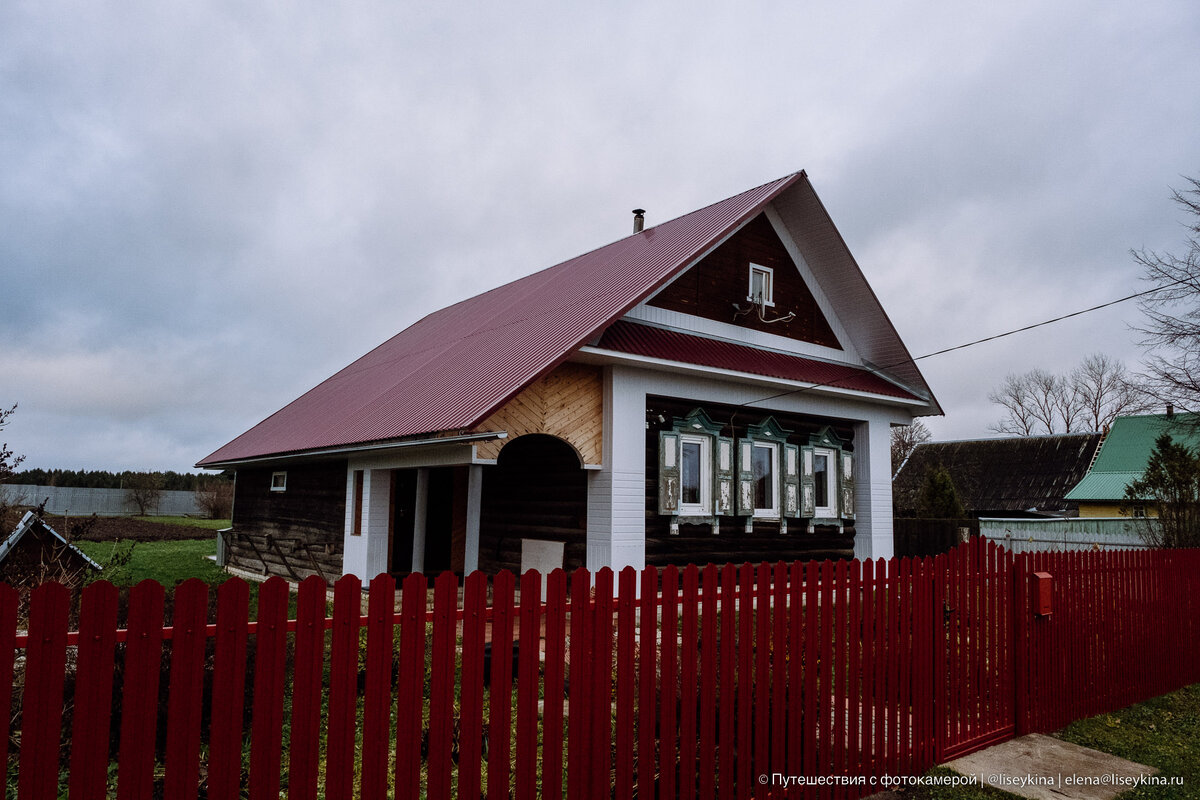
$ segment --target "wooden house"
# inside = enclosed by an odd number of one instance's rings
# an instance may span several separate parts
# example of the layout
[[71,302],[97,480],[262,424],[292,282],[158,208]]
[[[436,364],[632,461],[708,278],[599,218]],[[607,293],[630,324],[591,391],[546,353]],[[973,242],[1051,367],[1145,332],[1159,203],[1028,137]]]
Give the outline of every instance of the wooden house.
[[199,467],[237,470],[233,523],[222,548],[231,567],[290,576],[487,570],[742,561],[892,554],[889,428],[941,410],[803,171],[642,231],[639,213],[631,236],[430,314],[199,462]]
[[1160,414],[1119,417],[1114,420],[1087,472],[1069,492],[1066,498],[1078,504],[1080,517],[1156,516],[1157,512],[1150,498],[1143,498],[1141,502],[1128,502],[1125,497],[1127,487],[1142,477],[1160,436],[1167,433],[1175,441],[1195,450],[1200,448],[1200,416],[1191,413],[1177,414],[1172,411]]

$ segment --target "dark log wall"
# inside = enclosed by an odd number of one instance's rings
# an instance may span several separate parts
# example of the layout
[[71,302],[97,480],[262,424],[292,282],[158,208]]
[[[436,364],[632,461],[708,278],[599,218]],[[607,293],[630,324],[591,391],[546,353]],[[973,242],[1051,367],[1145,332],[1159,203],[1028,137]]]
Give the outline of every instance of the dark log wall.
[[281,576],[294,581],[317,573],[332,583],[342,575],[347,461],[342,460],[287,468],[287,491],[270,492],[271,476],[275,469],[241,469],[237,470],[232,534],[227,545],[227,563],[231,566],[250,571]]
[[521,437],[505,445],[495,466],[484,468],[479,563],[480,570],[493,574],[505,569],[518,573],[521,561],[521,539],[526,538],[564,542],[564,567],[569,570],[586,564],[586,526],[587,476],[570,446],[551,436],[535,434]]
[[[840,345],[782,242],[765,216],[759,215],[707,257],[676,279],[652,300],[649,305],[839,349]],[[734,302],[745,308],[749,285],[749,266],[750,262],[772,268],[774,272],[774,307],[767,308],[767,320],[793,313],[797,315],[792,321],[769,323],[761,321],[754,312],[734,319]]]
[[830,424],[843,440],[852,441],[852,428],[835,420],[773,412],[768,410],[737,408],[668,398],[650,397],[647,402],[646,465],[646,564],[656,566],[698,564],[751,563],[853,557],[854,528],[848,526],[840,535],[834,526],[817,526],[814,533],[805,533],[798,523],[791,523],[787,535],[780,535],[778,522],[754,521],[752,534],[745,533],[745,517],[720,517],[720,534],[714,536],[709,525],[681,525],[679,534],[673,537],[669,531],[670,518],[657,513],[659,431],[671,428],[674,417],[682,417],[698,406],[703,407],[713,421],[725,425],[721,435],[739,436],[745,433],[747,425],[759,423],[768,416],[773,416],[786,429],[790,430],[789,443],[806,443],[809,435]]

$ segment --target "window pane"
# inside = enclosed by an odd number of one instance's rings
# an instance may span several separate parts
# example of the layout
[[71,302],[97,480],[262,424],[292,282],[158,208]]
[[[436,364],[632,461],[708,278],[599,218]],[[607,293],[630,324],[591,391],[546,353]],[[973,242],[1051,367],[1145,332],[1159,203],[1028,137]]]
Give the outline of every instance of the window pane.
[[766,276],[762,271],[754,270],[751,277],[751,294],[756,300],[767,299],[765,295],[766,291],[765,280]]
[[685,504],[699,504],[701,500],[701,445],[697,442],[684,442],[682,446],[681,483],[681,502]]
[[753,452],[753,472],[756,509],[771,509],[775,507],[774,498],[773,449],[769,447],[755,446]]
[[828,476],[829,458],[827,454],[815,454],[814,465],[815,506],[820,507],[828,507],[830,503],[828,488],[829,484]]

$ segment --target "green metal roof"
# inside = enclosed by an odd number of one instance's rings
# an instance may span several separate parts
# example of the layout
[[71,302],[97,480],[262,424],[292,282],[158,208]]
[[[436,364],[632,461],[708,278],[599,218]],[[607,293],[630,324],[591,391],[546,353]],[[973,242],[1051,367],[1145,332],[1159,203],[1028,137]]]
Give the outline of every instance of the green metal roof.
[[1176,414],[1169,417],[1165,415],[1148,415],[1116,418],[1113,423],[1088,474],[1065,496],[1070,501],[1119,501],[1124,499],[1125,487],[1142,476],[1157,439],[1162,433],[1168,433],[1175,441],[1200,450],[1200,414]]

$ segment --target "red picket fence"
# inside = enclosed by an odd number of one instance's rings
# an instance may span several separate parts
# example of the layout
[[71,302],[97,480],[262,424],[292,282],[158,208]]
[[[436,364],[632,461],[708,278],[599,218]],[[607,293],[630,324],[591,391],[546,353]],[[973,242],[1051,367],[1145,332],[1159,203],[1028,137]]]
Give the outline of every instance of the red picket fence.
[[[539,575],[512,576],[472,574],[463,583],[444,573],[431,586],[422,575],[372,580],[363,615],[362,586],[353,576],[336,582],[329,616],[327,588],[318,578],[301,583],[292,620],[287,585],[277,578],[262,584],[252,620],[248,585],[234,579],[219,587],[211,620],[207,585],[191,580],[174,590],[171,627],[163,627],[165,590],[150,581],[129,590],[124,628],[117,627],[123,601],[114,587],[100,582],[83,590],[78,632],[68,632],[70,597],[65,587],[47,584],[31,592],[26,631],[19,631],[17,592],[0,589],[0,705],[15,721],[0,762],[21,798],[198,798],[237,798],[245,786],[251,798],[384,798],[793,797],[856,797],[875,792],[871,777],[921,773],[938,762],[1026,731],[1044,731],[1200,680],[1200,551],[1017,555],[976,540],[935,558],[778,564],[562,573]],[[1052,614],[1034,616],[1029,578],[1035,570],[1052,574]],[[837,776],[839,785],[799,789],[774,775]]]

